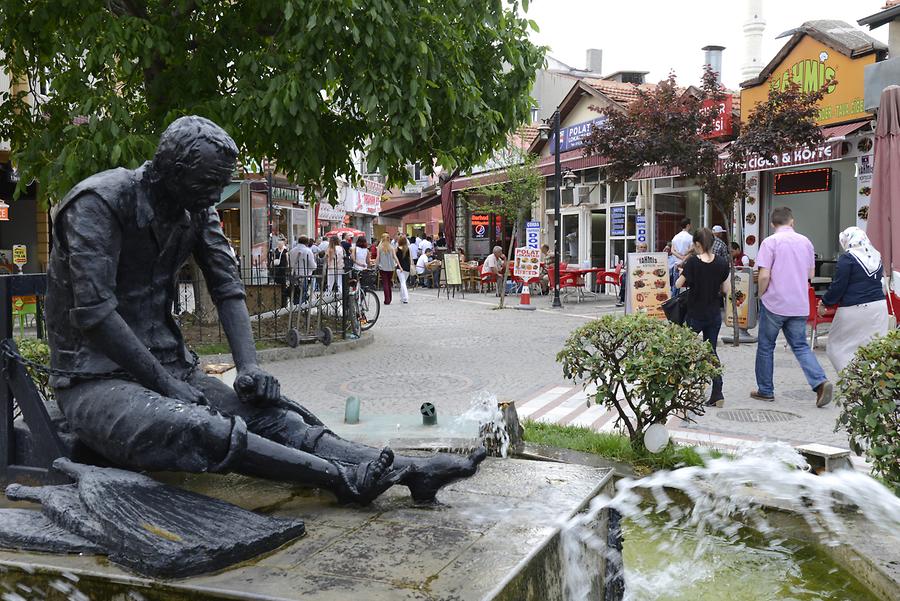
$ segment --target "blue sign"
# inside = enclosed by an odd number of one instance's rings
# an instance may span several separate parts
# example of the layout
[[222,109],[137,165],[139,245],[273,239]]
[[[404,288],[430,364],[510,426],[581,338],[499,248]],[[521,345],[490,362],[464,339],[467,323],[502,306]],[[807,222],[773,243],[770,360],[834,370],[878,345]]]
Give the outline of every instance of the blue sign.
[[[606,122],[607,118],[603,116],[594,119],[561,128],[560,135],[560,153],[583,147],[585,138],[591,134],[594,126],[599,127]],[[555,142],[551,136],[550,145],[550,153],[555,154]]]
[[645,215],[636,215],[636,237],[638,243],[646,243],[647,241],[646,219]]
[[526,224],[526,248],[539,249],[540,247],[540,221],[528,221]]
[[622,205],[617,207],[612,207],[611,212],[611,225],[610,236],[626,236],[626,208]]

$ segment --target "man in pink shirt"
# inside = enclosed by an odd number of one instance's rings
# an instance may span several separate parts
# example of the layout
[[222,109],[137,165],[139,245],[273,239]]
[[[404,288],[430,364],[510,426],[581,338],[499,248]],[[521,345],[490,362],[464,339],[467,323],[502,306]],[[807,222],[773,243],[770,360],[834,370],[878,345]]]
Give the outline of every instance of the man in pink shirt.
[[824,407],[832,400],[833,387],[806,341],[806,323],[809,312],[809,279],[814,275],[814,251],[812,243],[806,237],[795,232],[793,228],[794,220],[790,207],[780,207],[772,211],[771,220],[775,233],[762,241],[756,262],[759,272],[758,285],[760,302],[758,343],[755,366],[755,372],[758,389],[749,393],[752,398],[765,401],[774,401],[773,362],[775,344],[779,330],[783,332],[810,385],[817,396],[816,407]]

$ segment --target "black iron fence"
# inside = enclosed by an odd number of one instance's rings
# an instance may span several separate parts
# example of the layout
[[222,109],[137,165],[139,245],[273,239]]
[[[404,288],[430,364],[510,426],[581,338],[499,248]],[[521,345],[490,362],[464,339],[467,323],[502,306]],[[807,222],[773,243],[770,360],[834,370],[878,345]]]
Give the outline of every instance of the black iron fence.
[[[352,336],[347,307],[349,284],[347,274],[319,275],[314,274],[301,278],[289,277],[277,279],[261,270],[249,269],[241,272],[246,292],[246,303],[257,348],[283,346],[291,340],[291,330],[295,330],[294,340],[315,342],[315,332],[327,326],[337,339]],[[187,345],[198,354],[228,353],[227,339],[200,271],[186,268],[178,276],[172,315],[183,332]],[[0,332],[4,337],[44,339],[46,334],[44,315],[44,297],[47,285],[47,274],[0,276],[0,303],[5,303],[9,318]],[[330,282],[333,290],[326,290]]]

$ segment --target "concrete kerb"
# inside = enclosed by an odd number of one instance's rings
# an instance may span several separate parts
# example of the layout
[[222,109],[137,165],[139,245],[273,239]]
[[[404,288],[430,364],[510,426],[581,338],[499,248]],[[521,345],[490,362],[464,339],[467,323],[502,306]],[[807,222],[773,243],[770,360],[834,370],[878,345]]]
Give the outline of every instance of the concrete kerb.
[[[319,343],[301,345],[295,348],[286,347],[257,350],[257,356],[260,363],[267,363],[292,360],[302,358],[326,356],[365,347],[373,343],[375,338],[373,333],[364,333],[357,339],[337,340],[327,347]],[[200,360],[203,365],[229,363],[233,363],[232,354],[226,354],[201,355]]]

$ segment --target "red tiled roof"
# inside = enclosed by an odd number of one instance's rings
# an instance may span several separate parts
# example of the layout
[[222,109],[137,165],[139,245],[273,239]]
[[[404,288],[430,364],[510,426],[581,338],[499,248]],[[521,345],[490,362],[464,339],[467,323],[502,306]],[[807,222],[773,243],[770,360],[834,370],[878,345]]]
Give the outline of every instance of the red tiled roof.
[[527,149],[537,136],[539,132],[537,123],[522,125],[509,137],[512,144],[520,148]]
[[655,84],[641,84],[641,85],[611,81],[594,79],[584,79],[586,83],[619,104],[628,105],[639,97],[638,90],[651,91],[656,87]]
[[887,0],[883,8],[884,9],[890,8],[899,4],[900,4],[900,0]]

